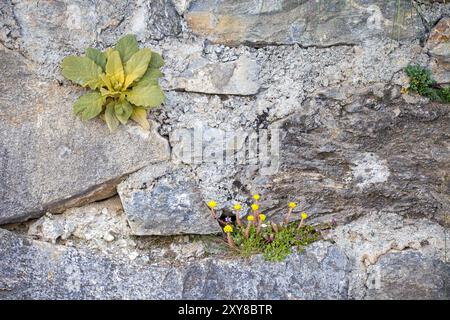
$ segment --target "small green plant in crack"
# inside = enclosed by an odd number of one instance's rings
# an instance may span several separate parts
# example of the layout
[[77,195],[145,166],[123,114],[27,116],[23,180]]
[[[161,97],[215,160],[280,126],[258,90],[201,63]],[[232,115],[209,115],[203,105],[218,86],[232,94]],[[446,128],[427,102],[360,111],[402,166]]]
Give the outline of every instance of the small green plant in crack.
[[409,78],[409,89],[401,91],[404,92],[410,91],[429,98],[430,100],[439,102],[444,103],[450,103],[450,87],[440,87],[432,77],[431,73],[428,69],[418,66],[413,65],[409,65],[404,69]]
[[267,261],[283,261],[292,251],[294,247],[300,249],[309,244],[319,239],[320,233],[318,228],[308,225],[305,222],[308,216],[305,212],[300,212],[300,221],[289,222],[289,221],[297,205],[293,202],[289,203],[287,212],[282,223],[278,224],[268,221],[266,215],[260,212],[260,208],[258,202],[261,197],[257,194],[252,197],[255,201],[251,206],[251,211],[247,214],[246,221],[241,220],[241,214],[242,206],[237,202],[233,207],[235,221],[230,217],[226,217],[224,221],[218,218],[216,210],[217,203],[213,200],[208,203],[212,216],[222,225],[225,239],[230,249],[236,252],[243,257],[248,257],[254,254],[261,253]]
[[149,127],[147,115],[149,109],[161,105],[165,99],[164,93],[159,86],[158,80],[162,75],[160,69],[164,64],[162,57],[157,53],[147,48],[139,49],[135,36],[130,34],[123,37],[119,40],[114,48],[109,48],[103,52],[94,48],[87,48],[85,56],[69,56],[63,59],[62,66],[62,74],[68,79],[84,87],[87,87],[94,91],[85,94],[76,101],[73,108],[75,114],[80,116],[84,120],[89,120],[99,116],[105,121],[111,131],[115,131],[120,123],[126,124],[130,118],[148,131]]

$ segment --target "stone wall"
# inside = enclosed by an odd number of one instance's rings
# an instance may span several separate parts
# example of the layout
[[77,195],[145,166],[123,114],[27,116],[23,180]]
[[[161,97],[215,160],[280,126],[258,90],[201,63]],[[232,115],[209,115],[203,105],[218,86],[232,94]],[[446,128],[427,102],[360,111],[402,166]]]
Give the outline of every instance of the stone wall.
[[[249,195],[259,191],[266,214],[279,221],[289,201],[299,201],[299,210],[309,212],[312,223],[336,221],[339,226],[320,243],[269,270],[255,257],[261,273],[252,278],[249,291],[238,293],[241,298],[448,298],[449,284],[445,240],[450,207],[449,188],[450,156],[449,133],[449,105],[434,103],[411,93],[400,93],[409,81],[402,69],[410,63],[429,67],[441,85],[450,84],[450,4],[440,1],[386,1],[370,0],[304,1],[234,1],[144,0],[122,1],[38,1],[5,0],[0,5],[0,223],[11,231],[1,231],[0,287],[0,298],[126,298],[156,298],[159,294],[150,290],[137,297],[130,294],[142,279],[136,274],[149,263],[148,275],[170,273],[163,283],[164,298],[187,297],[230,298],[230,292],[211,284],[233,264],[241,265],[243,277],[249,261],[231,261],[219,251],[207,260],[204,247],[209,241],[191,234],[218,234],[221,230],[206,210],[205,202],[214,198],[225,215],[235,199],[249,205]],[[161,83],[167,97],[165,105],[150,112],[150,132],[130,123],[111,135],[101,119],[83,122],[72,115],[72,104],[84,90],[64,79],[60,72],[61,59],[70,54],[82,54],[87,46],[106,49],[125,33],[135,33],[140,44],[161,53],[165,61]],[[111,293],[107,278],[88,269],[91,263],[131,279]],[[77,288],[53,292],[54,285],[72,286],[62,274],[49,281],[43,273],[62,268],[75,275]],[[188,234],[180,249],[158,247],[151,236],[171,235],[175,238]],[[287,264],[293,270],[264,285],[262,273],[283,270]],[[271,291],[274,284],[293,278],[296,284]],[[105,284],[102,290],[86,289],[94,282]],[[309,278],[295,273],[321,269]],[[172,274],[165,264],[181,264]],[[13,260],[22,258],[24,262],[10,269]],[[28,275],[27,283],[17,277],[22,272]],[[50,253],[60,257],[54,261],[45,259]],[[311,287],[321,288],[308,294]],[[197,279],[191,284],[185,277]],[[99,258],[92,252],[103,252]]]

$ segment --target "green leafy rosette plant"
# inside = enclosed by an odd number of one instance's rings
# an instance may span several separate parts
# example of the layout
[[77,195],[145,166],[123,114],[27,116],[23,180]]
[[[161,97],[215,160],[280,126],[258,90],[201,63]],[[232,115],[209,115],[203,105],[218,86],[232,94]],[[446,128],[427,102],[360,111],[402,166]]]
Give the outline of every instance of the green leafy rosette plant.
[[126,124],[130,118],[148,131],[149,123],[147,119],[147,114],[150,108],[159,106],[165,101],[165,95],[159,86],[158,79],[163,75],[159,69],[165,64],[162,57],[157,53],[147,48],[140,49],[135,36],[130,34],[123,37],[119,40],[114,48],[109,48],[104,52],[94,48],[87,48],[85,56],[69,56],[63,59],[62,66],[62,74],[68,79],[84,87],[89,87],[92,91],[81,96],[75,103],[73,107],[74,113],[80,116],[82,120],[88,120],[100,116],[104,119],[111,131],[116,130],[120,123]]

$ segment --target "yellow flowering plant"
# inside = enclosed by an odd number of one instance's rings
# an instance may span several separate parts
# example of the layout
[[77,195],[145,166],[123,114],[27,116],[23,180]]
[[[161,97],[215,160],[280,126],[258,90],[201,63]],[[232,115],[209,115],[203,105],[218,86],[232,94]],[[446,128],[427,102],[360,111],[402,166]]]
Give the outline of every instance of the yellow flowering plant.
[[[281,261],[292,252],[292,247],[300,248],[317,240],[320,236],[320,226],[312,226],[305,223],[308,216],[306,212],[301,212],[298,216],[301,221],[290,221],[290,218],[298,204],[294,202],[287,203],[287,212],[282,223],[277,223],[270,221],[266,215],[260,212],[260,205],[256,203],[250,204],[250,209],[247,213],[246,221],[241,220],[242,204],[235,202],[231,209],[235,216],[234,223],[229,215],[224,221],[217,217],[218,222],[222,225],[225,239],[230,249],[245,257],[261,252],[267,261]],[[217,203],[211,200],[208,204],[213,216],[217,216],[216,211]],[[260,196],[256,194],[252,197],[255,202],[260,200]]]

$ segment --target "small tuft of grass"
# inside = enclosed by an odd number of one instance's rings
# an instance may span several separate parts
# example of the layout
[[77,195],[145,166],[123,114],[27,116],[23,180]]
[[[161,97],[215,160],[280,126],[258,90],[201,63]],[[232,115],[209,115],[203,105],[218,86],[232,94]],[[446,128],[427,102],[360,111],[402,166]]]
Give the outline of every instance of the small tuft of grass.
[[270,243],[268,243],[264,249],[263,254],[266,260],[271,261],[281,261],[285,259],[288,255],[292,253],[293,248],[301,249],[305,246],[309,244],[318,240],[321,233],[313,227],[308,225],[303,226],[299,229],[297,228],[297,224],[293,223],[278,231],[275,235],[274,240]]

